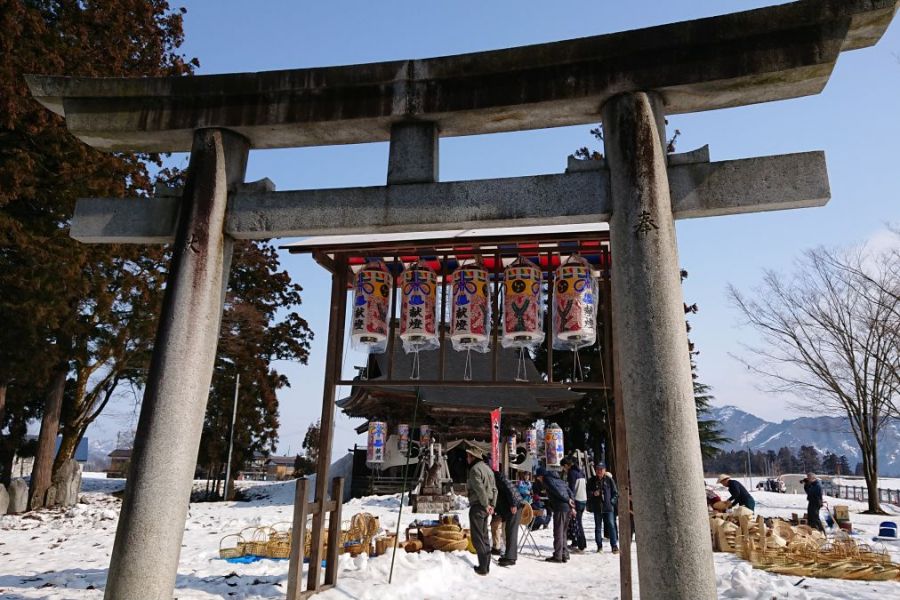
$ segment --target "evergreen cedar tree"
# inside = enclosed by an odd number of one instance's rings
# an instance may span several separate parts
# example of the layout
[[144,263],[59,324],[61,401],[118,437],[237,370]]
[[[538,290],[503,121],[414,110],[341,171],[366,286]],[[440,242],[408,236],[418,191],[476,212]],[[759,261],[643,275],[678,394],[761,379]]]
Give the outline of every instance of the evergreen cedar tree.
[[[176,169],[162,169],[162,156],[155,154],[104,153],[85,145],[67,131],[64,121],[31,98],[23,76],[27,73],[78,76],[174,76],[191,74],[199,62],[181,55],[183,9],[173,10],[161,0],[112,0],[90,3],[67,0],[0,0],[0,133],[0,433],[0,480],[9,481],[13,453],[23,450],[28,421],[43,418],[29,504],[39,507],[50,480],[53,445],[58,427],[64,438],[57,463],[72,455],[84,432],[124,382],[140,385],[146,376],[168,263],[168,248],[157,246],[80,244],[69,238],[68,229],[76,198],[148,196],[156,178],[179,180],[184,175]],[[229,356],[239,366],[244,381],[236,440],[236,463],[258,446],[274,447],[277,428],[277,389],[289,383],[269,365],[275,359],[306,361],[311,333],[305,321],[289,309],[299,304],[301,288],[279,269],[277,253],[266,243],[240,243],[236,247],[219,356]],[[217,361],[207,419],[208,430],[221,433],[220,405],[227,401],[229,419],[224,431],[230,423],[234,375]]]

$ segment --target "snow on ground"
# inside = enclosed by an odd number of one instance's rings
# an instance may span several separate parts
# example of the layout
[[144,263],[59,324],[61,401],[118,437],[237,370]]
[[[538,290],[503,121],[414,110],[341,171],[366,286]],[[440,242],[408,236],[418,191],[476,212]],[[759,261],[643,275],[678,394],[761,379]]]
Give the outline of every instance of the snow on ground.
[[[511,569],[493,566],[487,578],[473,574],[474,556],[464,552],[407,554],[401,549],[395,558],[393,584],[387,584],[392,554],[375,557],[341,555],[338,587],[318,595],[322,600],[429,599],[506,598],[518,593],[543,598],[618,598],[618,557],[605,553],[573,554],[569,564],[547,564],[528,549]],[[0,517],[0,599],[92,600],[101,598],[121,500],[112,494],[123,489],[124,481],[85,477],[83,502],[70,509],[42,511],[28,515]],[[254,499],[249,502],[192,504],[185,532],[175,597],[179,600],[225,598],[248,600],[285,597],[288,561],[265,560],[248,565],[233,564],[217,559],[220,537],[250,526],[289,520],[292,514],[293,482],[270,484],[245,484]],[[714,556],[719,597],[762,600],[788,598],[802,600],[848,599],[877,600],[900,597],[900,583],[886,582],[870,583],[770,575],[729,554],[718,553]],[[379,516],[382,527],[393,531],[397,524],[398,496],[378,496],[352,500],[344,505],[344,520],[363,510]],[[804,496],[757,492],[758,512],[766,516],[788,516],[805,511]],[[856,514],[865,508],[864,504],[829,499],[833,503],[849,503],[861,541],[870,541],[883,517]],[[553,537],[549,530],[535,531],[535,539],[543,556],[549,555]],[[585,512],[584,521],[590,550],[593,546],[593,516]],[[401,522],[403,528],[416,517],[405,505]],[[900,545],[891,550],[894,561],[900,561]],[[467,523],[467,511],[459,510],[462,522]]]

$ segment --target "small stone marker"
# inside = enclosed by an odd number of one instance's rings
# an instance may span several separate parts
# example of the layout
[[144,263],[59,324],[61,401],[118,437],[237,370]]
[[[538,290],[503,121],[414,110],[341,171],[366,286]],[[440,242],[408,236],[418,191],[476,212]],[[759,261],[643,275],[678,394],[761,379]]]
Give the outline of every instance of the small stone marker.
[[28,487],[23,479],[18,478],[11,481],[8,490],[9,502],[8,500],[7,514],[15,514],[27,511],[28,491]]
[[9,504],[9,497],[5,486],[0,482],[0,515],[5,515]]

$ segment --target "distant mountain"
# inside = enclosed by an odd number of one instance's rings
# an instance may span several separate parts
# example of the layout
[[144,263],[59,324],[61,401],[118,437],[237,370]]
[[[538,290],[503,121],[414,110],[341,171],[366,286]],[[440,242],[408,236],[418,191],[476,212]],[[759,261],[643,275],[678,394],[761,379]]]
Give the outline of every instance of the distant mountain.
[[108,454],[116,448],[116,440],[101,440],[93,438],[89,438],[88,461],[85,470],[92,471],[101,471],[107,468],[109,463]]
[[[748,443],[753,451],[766,450],[778,451],[782,446],[797,451],[801,445],[813,446],[823,455],[828,452],[846,456],[853,467],[860,461],[860,450],[846,420],[838,417],[803,417],[774,423],[766,421],[733,406],[711,407],[710,416],[719,422],[724,433],[732,442],[723,446],[724,450],[744,449]],[[900,476],[900,424],[894,422],[888,426],[879,441],[879,475],[884,476]]]

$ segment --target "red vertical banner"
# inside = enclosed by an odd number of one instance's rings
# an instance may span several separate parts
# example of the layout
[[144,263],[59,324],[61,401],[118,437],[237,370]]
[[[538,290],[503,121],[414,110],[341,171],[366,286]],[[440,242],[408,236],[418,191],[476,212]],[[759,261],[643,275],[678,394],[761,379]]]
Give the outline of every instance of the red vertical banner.
[[491,465],[494,471],[499,471],[500,467],[500,428],[501,412],[502,408],[498,408],[490,412],[491,420]]

